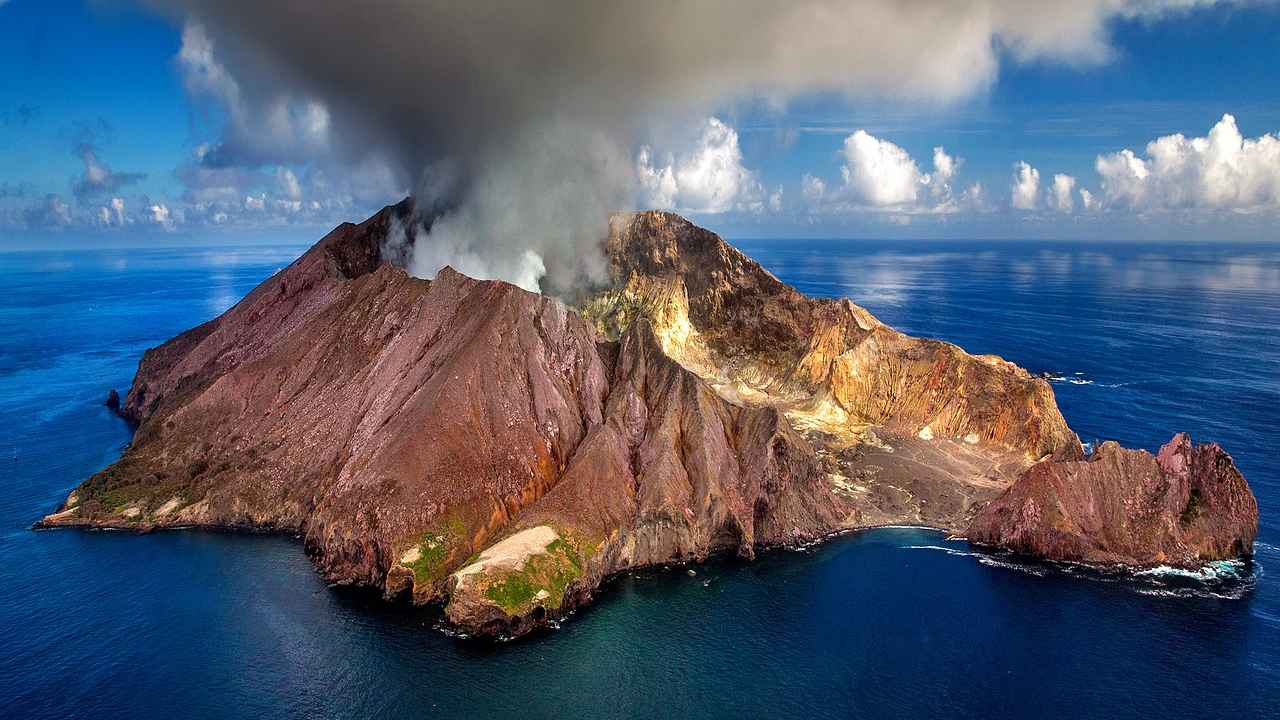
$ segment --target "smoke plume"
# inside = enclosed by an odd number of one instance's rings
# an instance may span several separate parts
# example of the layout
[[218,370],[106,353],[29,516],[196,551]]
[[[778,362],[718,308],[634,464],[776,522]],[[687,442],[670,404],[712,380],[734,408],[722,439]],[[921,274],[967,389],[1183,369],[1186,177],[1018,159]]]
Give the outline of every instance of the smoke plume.
[[795,96],[829,92],[869,101],[888,98],[948,102],[988,88],[1003,59],[1095,63],[1108,58],[1107,21],[1196,4],[1194,0],[1079,0],[1071,3],[1018,0],[751,0],[635,2],[624,0],[517,2],[409,0],[151,0],[185,26],[182,62],[189,68],[188,86],[226,105],[227,130],[207,161],[222,164],[305,161],[321,152],[351,165],[382,161],[436,218],[430,227],[405,228],[415,238],[408,265],[415,274],[430,277],[445,262],[473,275],[506,279],[534,289],[544,280],[561,288],[603,272],[596,245],[607,229],[607,212],[632,206],[637,190],[633,159],[640,144],[741,100],[781,106]]

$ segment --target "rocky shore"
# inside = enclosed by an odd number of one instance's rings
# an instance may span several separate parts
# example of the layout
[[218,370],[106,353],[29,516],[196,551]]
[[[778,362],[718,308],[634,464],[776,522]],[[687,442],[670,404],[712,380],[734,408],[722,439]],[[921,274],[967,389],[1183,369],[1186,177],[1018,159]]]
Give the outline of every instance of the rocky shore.
[[414,217],[410,200],[356,225],[344,224],[221,316],[147,352],[119,412],[138,428],[122,458],[77,487],[41,527],[211,527],[300,533],[318,570],[333,583],[379,588],[389,600],[443,604],[448,621],[472,633],[519,636],[587,601],[606,576],[631,568],[699,559],[723,551],[749,558],[761,547],[809,542],[835,532],[886,524],[919,524],[968,535],[976,541],[1052,559],[1185,566],[1252,553],[1257,505],[1227,453],[1178,437],[1157,456],[1105,445],[1088,459],[1058,410],[1049,383],[996,356],[973,356],[946,342],[906,337],[852,302],[806,298],[713,234],[667,212],[618,215],[605,244],[611,281],[563,301],[444,269],[431,281],[414,278],[382,257],[391,228]]

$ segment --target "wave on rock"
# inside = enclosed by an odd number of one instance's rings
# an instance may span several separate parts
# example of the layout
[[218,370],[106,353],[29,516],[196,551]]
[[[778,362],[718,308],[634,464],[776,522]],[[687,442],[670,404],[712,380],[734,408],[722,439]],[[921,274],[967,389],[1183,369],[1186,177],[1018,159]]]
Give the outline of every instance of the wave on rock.
[[936,545],[902,545],[904,549],[941,551],[949,555],[973,558],[982,565],[1042,577],[1055,574],[1107,583],[1119,583],[1140,594],[1157,597],[1205,598],[1236,600],[1246,597],[1255,587],[1263,567],[1255,560],[1212,561],[1195,570],[1162,565],[1150,568],[1132,568],[1120,566],[1099,566],[1077,563],[1045,561],[1024,558],[1011,554]]

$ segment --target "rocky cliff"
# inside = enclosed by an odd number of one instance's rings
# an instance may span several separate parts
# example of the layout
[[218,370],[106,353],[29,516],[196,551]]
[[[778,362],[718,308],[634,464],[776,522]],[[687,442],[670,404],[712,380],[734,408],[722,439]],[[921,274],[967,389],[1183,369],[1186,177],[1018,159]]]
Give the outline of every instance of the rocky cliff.
[[[889,523],[916,523],[962,532],[983,507],[1003,507],[1047,469],[1083,464],[1080,444],[1061,417],[1047,383],[996,357],[973,357],[953,345],[898,334],[851,302],[807,299],[714,235],[666,212],[617,216],[606,244],[612,282],[565,303],[500,282],[475,280],[445,268],[431,281],[412,278],[382,256],[390,228],[414,213],[408,200],[358,225],[344,224],[221,316],[147,352],[120,411],[138,426],[133,443],[120,460],[77,487],[43,526],[149,528],[195,526],[300,532],[317,567],[331,582],[379,588],[388,598],[444,603],[448,619],[471,632],[519,634],[588,600],[603,578],[626,568],[701,558],[718,551],[750,557],[761,546],[809,541],[840,530]],[[1200,485],[1198,527],[1218,538],[1216,486]],[[1196,544],[1200,554],[1249,552],[1253,535],[1243,544]],[[1005,535],[992,531],[984,540],[1010,546]]]
[[1033,466],[1009,491],[988,505],[975,518],[968,531],[970,541],[999,546],[1029,555],[1068,561],[1197,567],[1209,560],[1251,555],[1258,522],[1257,503],[1231,457],[1216,444],[1194,445],[1186,434],[1178,434],[1154,456],[1147,452],[1124,449],[1113,442],[1104,443],[1087,461],[1047,461]]

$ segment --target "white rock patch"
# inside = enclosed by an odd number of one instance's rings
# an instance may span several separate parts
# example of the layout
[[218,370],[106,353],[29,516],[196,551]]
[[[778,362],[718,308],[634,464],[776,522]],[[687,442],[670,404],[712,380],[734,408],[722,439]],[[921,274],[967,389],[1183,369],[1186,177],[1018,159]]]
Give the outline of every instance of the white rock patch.
[[456,571],[452,576],[460,581],[472,575],[482,574],[491,569],[501,569],[516,571],[522,569],[527,559],[534,555],[546,553],[549,545],[560,537],[551,526],[541,525],[515,534],[484,550],[476,561]]

